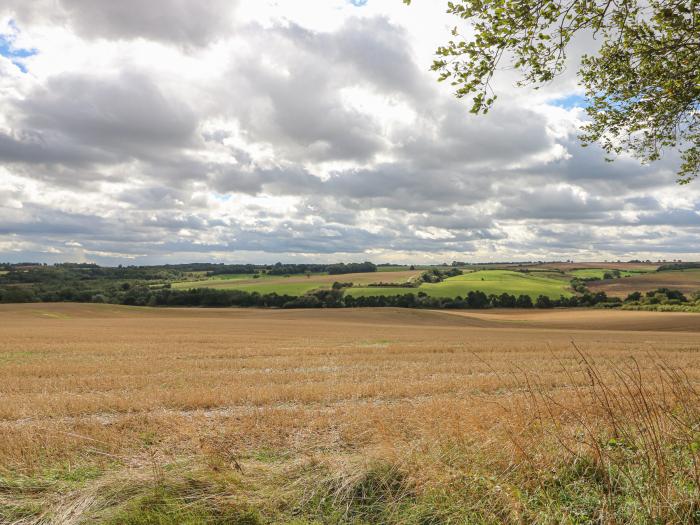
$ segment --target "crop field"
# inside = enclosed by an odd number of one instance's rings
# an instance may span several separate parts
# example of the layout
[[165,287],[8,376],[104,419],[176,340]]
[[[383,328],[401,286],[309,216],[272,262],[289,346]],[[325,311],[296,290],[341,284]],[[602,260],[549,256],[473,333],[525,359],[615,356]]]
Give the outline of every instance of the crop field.
[[[612,270],[607,269],[597,268],[588,268],[584,269],[576,269],[568,271],[567,273],[572,276],[584,279],[603,279],[606,273],[608,273]],[[634,275],[643,272],[638,272],[626,270],[620,270],[620,278],[630,277]]]
[[464,297],[471,291],[481,291],[487,294],[497,294],[508,293],[514,295],[529,295],[534,298],[540,295],[544,295],[554,298],[571,295],[568,280],[564,277],[560,278],[554,277],[549,274],[543,275],[539,272],[524,273],[507,270],[480,270],[449,278],[439,283],[424,283],[418,288],[399,288],[355,287],[347,290],[346,294],[354,296],[390,295],[422,292],[435,297]]
[[321,274],[282,276],[278,276],[263,274],[256,278],[245,275],[219,276],[205,280],[174,283],[173,288],[181,289],[200,288],[229,289],[237,289],[264,294],[271,293],[294,295],[300,295],[314,289],[330,288],[335,281],[356,283],[360,285],[384,281],[399,282],[407,281],[421,274],[420,270],[388,270],[384,272],[359,273],[335,275]]
[[[412,271],[414,270],[409,270],[409,266],[397,265],[393,266],[377,266],[377,272],[401,272]],[[423,267],[424,266],[414,266],[415,269],[419,270],[428,268],[427,266]]]
[[588,310],[447,312],[390,309],[300,310],[208,309],[153,309],[106,305],[34,304],[0,306],[0,523],[316,524],[579,523],[691,523],[699,517],[697,422],[700,418],[700,315]]
[[659,266],[659,264],[649,263],[635,263],[621,262],[617,263],[611,262],[582,262],[580,263],[547,263],[531,265],[526,266],[531,269],[535,268],[554,269],[566,272],[579,269],[597,269],[610,270],[617,269],[622,271],[624,270],[632,272],[654,272]]
[[304,281],[294,281],[290,279],[274,279],[259,279],[248,281],[213,280],[199,283],[193,283],[189,286],[177,286],[181,289],[198,288],[211,288],[221,290],[242,290],[248,292],[256,292],[262,294],[276,293],[279,295],[287,295],[298,296],[315,289],[326,288],[330,288],[331,284],[313,279],[308,279]]
[[664,287],[682,291],[687,294],[692,294],[693,292],[700,291],[700,269],[688,269],[686,270],[680,270],[653,272],[637,275],[623,279],[609,280],[598,282],[591,282],[588,287],[593,291],[604,291],[611,296],[625,297],[630,293],[636,291],[644,292]]
[[[209,288],[226,290],[235,289],[263,294],[273,293],[298,296],[317,289],[329,289],[335,281],[354,283],[354,287],[346,289],[346,294],[356,297],[401,295],[411,293],[423,292],[432,297],[464,297],[471,291],[481,291],[487,294],[529,295],[535,300],[540,294],[555,299],[561,296],[571,297],[570,280],[575,277],[602,280],[589,282],[587,287],[593,292],[604,291],[611,296],[626,297],[630,292],[639,291],[643,292],[661,287],[668,287],[688,293],[700,290],[700,270],[689,270],[656,272],[654,265],[638,263],[599,263],[577,264],[560,263],[519,268],[520,271],[505,269],[464,270],[465,274],[447,279],[439,283],[423,283],[418,288],[396,287],[371,287],[366,285],[382,282],[389,283],[403,283],[419,276],[424,270],[420,268],[408,270],[404,267],[381,267],[379,272],[336,275],[318,274],[283,276],[238,274],[214,276],[210,278],[172,283],[174,289]],[[603,280],[605,273],[614,269],[620,270],[620,279]]]

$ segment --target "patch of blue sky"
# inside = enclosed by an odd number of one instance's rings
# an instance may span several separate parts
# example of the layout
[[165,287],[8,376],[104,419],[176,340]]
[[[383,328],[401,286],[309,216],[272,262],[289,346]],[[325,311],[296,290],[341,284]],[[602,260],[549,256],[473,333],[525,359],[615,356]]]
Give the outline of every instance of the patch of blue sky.
[[226,202],[232,199],[233,196],[230,194],[223,194],[215,192],[212,195],[214,199],[220,202]]
[[35,49],[29,49],[19,48],[15,46],[16,35],[19,31],[15,24],[12,21],[8,24],[11,31],[10,33],[0,33],[0,55],[11,60],[13,64],[19,68],[23,73],[27,73],[27,68],[23,60],[37,54],[39,52]]
[[588,105],[587,100],[584,96],[575,94],[574,94],[554,99],[549,102],[549,104],[554,106],[561,107],[568,110],[576,108],[584,108]]

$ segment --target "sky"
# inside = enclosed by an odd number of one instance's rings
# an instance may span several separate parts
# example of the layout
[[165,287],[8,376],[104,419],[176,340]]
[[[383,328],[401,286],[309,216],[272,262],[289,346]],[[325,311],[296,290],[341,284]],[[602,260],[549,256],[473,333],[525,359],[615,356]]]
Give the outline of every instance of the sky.
[[106,265],[193,262],[328,262],[369,260],[380,263],[475,261],[677,259],[700,259],[700,182],[680,187],[675,182],[676,157],[672,152],[648,167],[624,155],[609,163],[598,146],[581,147],[576,132],[584,119],[582,91],[575,82],[580,54],[595,49],[584,39],[574,43],[567,72],[539,90],[515,87],[517,76],[511,71],[500,71],[494,83],[498,103],[487,116],[474,116],[429,69],[435,48],[448,39],[456,20],[444,13],[443,1],[416,0],[409,8],[399,0],[160,0],[152,3],[139,0],[4,0],[0,5],[0,261],[93,262]]

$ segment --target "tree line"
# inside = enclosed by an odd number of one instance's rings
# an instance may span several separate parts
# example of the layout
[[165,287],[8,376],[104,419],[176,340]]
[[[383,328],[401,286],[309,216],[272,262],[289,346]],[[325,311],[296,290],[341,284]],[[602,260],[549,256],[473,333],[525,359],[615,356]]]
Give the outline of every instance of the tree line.
[[105,303],[137,306],[224,307],[322,308],[390,307],[447,309],[526,308],[546,308],[609,305],[620,305],[622,301],[616,298],[608,298],[604,292],[554,299],[541,295],[534,300],[529,295],[495,294],[488,295],[480,291],[472,291],[467,294],[453,298],[429,296],[423,292],[394,295],[363,296],[355,297],[344,292],[343,286],[313,291],[301,296],[280,295],[275,293],[265,294],[240,290],[221,290],[206,288],[175,290],[165,286],[156,288],[143,284],[134,285],[124,284],[101,289],[82,289],[64,288],[57,290],[17,286],[0,288],[0,303],[53,302]]
[[370,262],[366,261],[361,263],[347,263],[325,264],[283,264],[279,262],[267,269],[267,273],[271,275],[292,275],[312,273],[327,273],[331,275],[335,275],[355,273],[368,273],[377,271],[377,266]]

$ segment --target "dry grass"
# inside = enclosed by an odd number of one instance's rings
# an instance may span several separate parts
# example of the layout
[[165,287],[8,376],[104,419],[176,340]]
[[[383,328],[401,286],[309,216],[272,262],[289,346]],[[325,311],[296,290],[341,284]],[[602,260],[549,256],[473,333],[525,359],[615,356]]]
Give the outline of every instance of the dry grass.
[[696,386],[700,380],[700,315],[591,311],[449,313],[408,310],[275,311],[271,310],[155,310],[99,305],[2,305],[0,315],[0,523],[70,523],[91,522],[136,523],[314,523],[376,523],[567,522],[683,522],[699,515],[697,465],[700,432]]

